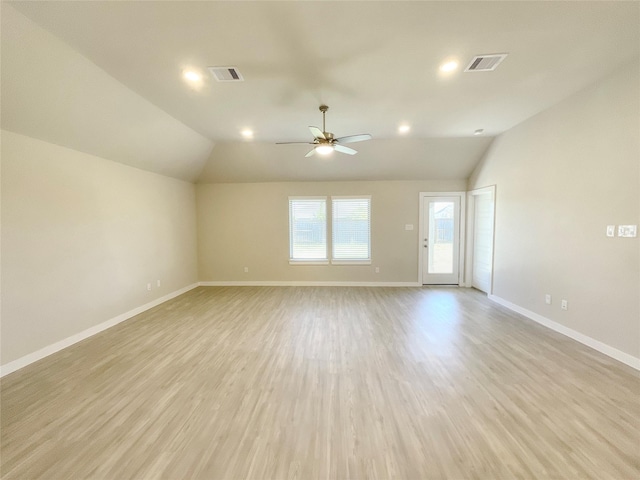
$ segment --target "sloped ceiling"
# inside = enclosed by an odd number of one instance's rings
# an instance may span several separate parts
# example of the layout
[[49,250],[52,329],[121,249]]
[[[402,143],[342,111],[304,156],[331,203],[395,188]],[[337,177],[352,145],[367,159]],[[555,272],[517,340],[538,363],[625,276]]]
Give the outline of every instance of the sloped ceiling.
[[[9,2],[20,14],[3,4],[2,59],[2,123],[5,128],[166,174],[201,181],[242,181],[466,178],[485,151],[492,138],[629,62],[637,60],[640,51],[639,2],[348,2],[101,2],[47,2]],[[333,154],[331,158],[303,158],[309,146],[273,146],[276,141],[310,140],[308,125],[322,126],[318,105],[328,103],[327,129],[339,136],[371,132],[373,141],[352,145],[361,152],[353,157]],[[475,54],[510,53],[494,73],[462,73],[462,69]],[[218,83],[207,73],[206,66],[237,66],[246,80],[240,83]],[[199,85],[184,83],[182,74],[188,68],[205,75]],[[437,66],[454,57],[462,67],[447,76]],[[410,123],[411,132],[403,138],[397,134],[398,124]],[[255,131],[252,142],[244,141],[239,132],[246,127]],[[475,129],[484,128],[485,137],[472,137]]]
[[114,79],[78,53],[10,8],[2,8],[2,128],[139,168],[190,181],[196,181],[212,149],[213,141],[196,132]]

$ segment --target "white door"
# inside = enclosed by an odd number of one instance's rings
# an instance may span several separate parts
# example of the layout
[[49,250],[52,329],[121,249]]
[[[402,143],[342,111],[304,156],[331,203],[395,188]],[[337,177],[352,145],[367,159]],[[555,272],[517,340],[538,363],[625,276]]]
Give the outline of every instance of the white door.
[[488,191],[482,193],[473,195],[474,202],[473,207],[474,211],[473,220],[473,251],[472,274],[472,286],[486,293],[491,293],[493,254],[493,228],[494,206],[493,193]]
[[425,196],[423,200],[422,210],[423,214],[421,231],[422,269],[422,285],[459,285],[460,241],[460,197],[446,196],[439,197]]

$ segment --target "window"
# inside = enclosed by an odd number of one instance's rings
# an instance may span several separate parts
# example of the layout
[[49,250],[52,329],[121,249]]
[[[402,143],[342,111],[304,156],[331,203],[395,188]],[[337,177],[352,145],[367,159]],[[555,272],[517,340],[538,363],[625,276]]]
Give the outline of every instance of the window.
[[327,264],[327,203],[326,197],[289,197],[289,226],[290,248],[290,263],[312,263]]
[[370,264],[371,260],[370,235],[370,196],[365,197],[332,197],[332,264],[344,264],[361,263]]
[[[359,264],[371,264],[370,224],[371,196],[345,197],[331,197],[331,263],[336,265]],[[327,223],[327,197],[289,197],[289,228],[290,264],[328,264]]]

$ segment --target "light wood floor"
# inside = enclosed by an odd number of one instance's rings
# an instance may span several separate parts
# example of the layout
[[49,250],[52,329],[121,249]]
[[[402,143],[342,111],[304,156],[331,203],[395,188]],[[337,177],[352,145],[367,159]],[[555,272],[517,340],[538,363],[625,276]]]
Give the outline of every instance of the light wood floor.
[[201,287],[2,379],[2,479],[292,479],[535,479],[640,479],[640,379],[636,371],[489,302],[482,293],[466,289],[290,287]]

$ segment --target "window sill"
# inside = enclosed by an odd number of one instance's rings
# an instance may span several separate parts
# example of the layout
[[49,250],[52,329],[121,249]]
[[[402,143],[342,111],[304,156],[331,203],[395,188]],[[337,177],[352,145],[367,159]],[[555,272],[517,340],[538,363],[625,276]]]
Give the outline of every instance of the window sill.
[[329,261],[327,260],[296,260],[290,259],[289,262],[290,265],[329,265]]
[[331,263],[333,265],[371,265],[371,260],[332,260]]

